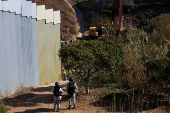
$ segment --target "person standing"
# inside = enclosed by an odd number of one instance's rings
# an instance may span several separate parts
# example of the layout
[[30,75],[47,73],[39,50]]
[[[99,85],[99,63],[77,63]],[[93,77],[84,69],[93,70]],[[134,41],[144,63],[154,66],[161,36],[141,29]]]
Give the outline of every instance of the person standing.
[[73,109],[75,109],[76,105],[76,98],[75,89],[78,89],[78,87],[74,81],[73,82],[73,78],[69,78],[69,81],[71,81],[67,84],[66,89],[68,94],[69,102],[69,108],[67,109],[71,109],[71,99],[73,99],[73,103],[74,105]]
[[66,72],[64,68],[62,68],[62,73],[61,73],[63,81],[64,80],[66,80],[67,79],[66,74]]
[[59,84],[60,83],[56,82],[54,87],[52,91],[54,94],[54,112],[56,109],[56,103],[57,105],[57,111],[59,112],[60,111],[60,107],[61,99],[62,98],[61,93],[63,93],[64,92],[59,85]]

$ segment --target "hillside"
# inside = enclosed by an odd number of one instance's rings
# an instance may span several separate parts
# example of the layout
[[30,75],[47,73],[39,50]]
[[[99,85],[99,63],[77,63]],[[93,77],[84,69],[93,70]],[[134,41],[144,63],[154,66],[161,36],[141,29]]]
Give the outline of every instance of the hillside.
[[72,38],[76,38],[76,37],[78,33],[78,27],[76,15],[75,11],[63,0],[26,0],[28,1],[32,1],[33,3],[37,3],[37,5],[45,5],[46,9],[53,9],[55,11],[60,10],[61,12],[61,35],[66,37],[67,40],[71,40]]
[[[128,3],[128,7],[124,6],[124,14],[123,27],[125,28],[124,32],[118,32],[114,34],[104,36],[103,39],[104,44],[96,43],[99,40],[85,41],[81,41],[70,44],[66,47],[63,47],[60,52],[60,57],[65,65],[65,70],[75,68],[74,75],[71,75],[79,88],[76,91],[76,109],[68,110],[68,95],[66,89],[67,80],[61,80],[59,83],[64,91],[62,94],[61,109],[60,113],[107,113],[149,113],[170,113],[170,60],[166,58],[170,58],[170,41],[168,41],[170,33],[170,4],[169,0],[133,0],[142,2],[133,2],[134,8],[128,8],[132,5]],[[0,101],[10,109],[7,113],[12,113],[53,112],[53,94],[51,91],[54,86],[54,83],[48,85],[31,87],[18,89],[18,91],[13,95],[7,97]],[[61,35],[66,36],[68,42],[72,38],[76,38],[79,29],[75,12],[64,0],[28,0],[32,1],[38,5],[46,5],[46,9],[61,10]],[[93,26],[97,23],[100,12],[104,6],[104,0],[69,0],[82,12],[85,30],[85,36],[87,36],[89,27]],[[114,20],[114,28],[118,26],[118,9],[115,8],[113,16],[111,15]],[[86,88],[89,87],[89,94],[86,94]],[[105,52],[104,50],[109,50],[109,52]],[[68,56],[69,60],[64,57]],[[88,75],[86,78],[81,76],[85,76]],[[110,40],[115,43],[109,42]],[[83,44],[84,42],[88,43]],[[73,103],[71,107],[73,107]],[[122,0],[127,1],[129,0]]]
[[[133,27],[138,28],[144,24],[147,20],[151,20],[152,18],[160,16],[162,14],[166,14],[170,13],[170,1],[168,0],[133,0],[136,2],[132,3],[134,2],[129,3],[130,0],[124,0],[124,5],[123,9],[124,13],[124,18],[123,22],[124,24],[125,30],[129,30],[130,27]],[[85,29],[87,30],[90,28],[88,27],[95,26],[97,23],[99,14],[102,9],[103,7],[104,9],[104,1],[106,0],[97,0],[99,1],[91,0],[71,0],[82,12],[82,14],[84,18]],[[110,16],[110,21],[115,21],[114,22],[114,27],[117,28],[118,28],[118,20],[119,8],[118,4],[119,4],[117,0],[115,0],[113,7],[113,12],[112,16],[113,20],[112,20]],[[105,20],[107,20],[107,17],[105,17]]]

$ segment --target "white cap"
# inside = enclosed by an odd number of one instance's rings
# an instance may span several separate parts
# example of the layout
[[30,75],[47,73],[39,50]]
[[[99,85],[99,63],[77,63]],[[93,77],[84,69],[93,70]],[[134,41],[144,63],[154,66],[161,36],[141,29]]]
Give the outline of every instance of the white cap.
[[63,67],[62,69],[64,69]]

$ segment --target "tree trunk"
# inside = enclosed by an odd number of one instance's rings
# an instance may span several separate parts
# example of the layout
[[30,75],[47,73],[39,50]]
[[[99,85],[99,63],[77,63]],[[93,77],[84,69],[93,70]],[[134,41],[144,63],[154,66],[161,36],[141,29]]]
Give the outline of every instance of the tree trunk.
[[87,81],[85,81],[85,84],[86,94],[90,93],[89,92],[89,82]]

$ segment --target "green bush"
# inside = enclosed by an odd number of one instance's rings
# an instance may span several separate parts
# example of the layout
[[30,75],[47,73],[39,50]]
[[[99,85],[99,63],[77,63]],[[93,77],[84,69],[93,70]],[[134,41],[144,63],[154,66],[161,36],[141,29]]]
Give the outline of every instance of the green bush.
[[146,32],[151,34],[151,35],[149,39],[150,40],[155,43],[160,45],[163,41],[162,40],[162,34],[166,39],[170,39],[169,35],[170,37],[170,14],[163,14],[159,16],[151,19],[151,20],[144,22],[145,23],[141,26],[141,30],[142,29]]
[[168,66],[168,62],[166,58],[162,58],[164,59],[158,59],[150,61],[147,63],[146,64],[148,75],[150,77],[150,81],[155,83],[163,87],[168,87],[168,86],[170,83],[170,79],[169,75],[170,71]]
[[114,89],[118,88],[118,85],[114,83],[107,83],[109,84],[104,84],[103,87],[106,88],[114,88]]
[[122,38],[118,41],[120,44],[125,43],[123,44],[137,43],[146,44],[148,41],[148,33],[146,32],[142,29],[136,30],[138,29],[131,29],[130,32],[128,32],[125,36],[121,37]]
[[74,17],[73,16],[70,12],[65,12],[66,15],[70,17]]
[[140,28],[144,30],[144,31],[148,33],[152,33],[155,28],[155,26],[149,21],[145,21],[141,27]]
[[80,10],[85,11],[94,10],[95,6],[94,8],[95,2],[95,0],[82,0],[78,1],[78,3],[76,5]]
[[[167,52],[168,48],[166,44],[159,46],[149,41],[149,35],[142,29],[132,29],[127,35],[121,38],[119,43],[121,44],[124,50],[125,58],[124,63],[116,70],[120,70],[117,72],[120,79],[120,81],[123,87],[127,89],[130,88],[132,88],[140,90],[146,90],[150,89],[150,78],[147,74],[147,70],[145,65],[146,63],[151,61],[152,60],[164,58]],[[161,74],[159,73],[155,71],[155,74]],[[156,76],[158,75],[153,75]]]
[[135,5],[134,0],[123,0],[123,10],[125,13],[129,13],[133,10]]
[[3,104],[0,104],[0,113],[8,113],[6,112],[10,109],[8,108]]
[[78,87],[85,87],[85,85],[83,81],[77,81],[76,83]]
[[[115,76],[113,72],[109,72],[111,73],[100,74],[99,81],[100,88],[118,88],[120,85],[119,79],[118,79],[116,75]],[[98,75],[94,75],[96,76],[92,76],[90,79],[90,89],[98,88],[97,79],[98,81]]]

